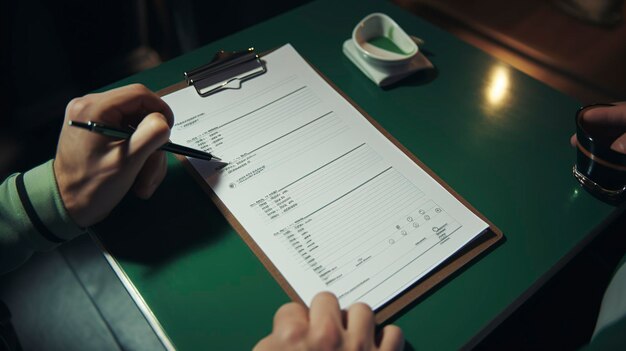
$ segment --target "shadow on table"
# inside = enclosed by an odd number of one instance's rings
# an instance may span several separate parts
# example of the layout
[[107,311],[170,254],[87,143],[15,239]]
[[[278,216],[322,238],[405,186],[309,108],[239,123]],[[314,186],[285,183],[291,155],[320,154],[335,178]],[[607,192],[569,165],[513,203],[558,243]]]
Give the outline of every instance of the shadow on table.
[[222,238],[229,230],[229,224],[208,196],[177,161],[170,160],[168,175],[150,200],[138,199],[131,191],[105,221],[95,226],[93,230],[108,251],[116,258],[153,265],[161,265],[189,252],[208,246]]
[[437,78],[439,74],[438,68],[434,67],[432,68],[424,69],[417,72],[397,82],[387,86],[381,89],[386,91],[402,86],[420,86],[429,84]]

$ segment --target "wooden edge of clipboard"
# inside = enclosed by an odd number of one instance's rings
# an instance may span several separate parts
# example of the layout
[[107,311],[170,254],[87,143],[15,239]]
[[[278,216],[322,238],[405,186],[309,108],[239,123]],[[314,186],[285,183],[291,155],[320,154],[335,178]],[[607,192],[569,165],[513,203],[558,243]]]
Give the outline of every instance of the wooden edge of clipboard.
[[[471,261],[494,245],[504,237],[502,231],[455,191],[427,166],[423,163],[341,90],[321,72],[305,59],[308,64],[316,71],[318,75],[366,118],[372,125],[439,184],[472,212],[488,224],[489,228],[470,242],[424,277],[390,301],[375,311],[375,319],[377,324],[382,324],[427,293],[431,289],[441,283]],[[257,257],[281,287],[293,301],[304,303],[297,293],[254,240],[191,164],[185,156],[176,155],[176,157],[210,197],[231,225]],[[157,91],[158,96],[163,96],[184,88],[188,86],[184,80]],[[273,51],[271,50],[263,53],[261,57]]]

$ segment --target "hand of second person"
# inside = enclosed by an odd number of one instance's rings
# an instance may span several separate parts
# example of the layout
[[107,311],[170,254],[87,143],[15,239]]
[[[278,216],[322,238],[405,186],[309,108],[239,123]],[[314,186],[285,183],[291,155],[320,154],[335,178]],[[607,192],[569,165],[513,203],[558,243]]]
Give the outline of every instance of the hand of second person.
[[[626,102],[617,102],[612,106],[600,106],[591,108],[585,111],[582,117],[586,128],[591,135],[595,138],[610,144],[611,149],[621,153],[626,154]],[[576,147],[576,135],[574,134],[570,140],[572,146]]]
[[[165,153],[157,150],[168,141],[171,127],[173,123],[173,113],[167,104],[158,96],[142,85],[135,84],[96,94],[91,94],[73,100],[68,104],[54,162],[54,171],[61,197],[70,216],[80,227],[86,227],[104,219],[132,187],[137,195],[142,198],[150,197],[164,178],[167,171]],[[120,140],[68,126],[70,120],[85,122],[92,121],[128,130],[129,125],[137,128],[129,140]]]
[[402,332],[398,327],[391,325],[386,326],[381,330],[379,335],[375,335],[375,324],[373,312],[367,305],[360,303],[354,304],[346,311],[341,311],[337,299],[330,293],[324,292],[315,296],[309,310],[304,305],[294,302],[283,305],[275,314],[272,333],[263,339],[255,346],[254,351],[278,350],[358,350],[385,351],[402,350],[404,346],[404,340]]

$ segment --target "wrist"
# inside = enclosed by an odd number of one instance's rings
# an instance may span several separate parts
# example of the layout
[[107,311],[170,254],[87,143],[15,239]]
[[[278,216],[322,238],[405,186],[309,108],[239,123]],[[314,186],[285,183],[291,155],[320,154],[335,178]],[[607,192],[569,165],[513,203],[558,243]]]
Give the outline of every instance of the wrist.
[[80,180],[75,179],[74,175],[76,175],[77,171],[68,171],[63,169],[62,164],[56,158],[53,162],[53,169],[56,186],[62,205],[71,221],[80,227],[84,228],[90,225],[85,214],[87,206],[88,193],[80,183]]
[[23,175],[23,207],[27,210],[29,219],[33,222],[39,222],[38,232],[53,242],[60,242],[69,240],[85,232],[73,219],[69,214],[65,206],[58,188],[54,171],[53,161],[49,161],[41,165],[30,170]]

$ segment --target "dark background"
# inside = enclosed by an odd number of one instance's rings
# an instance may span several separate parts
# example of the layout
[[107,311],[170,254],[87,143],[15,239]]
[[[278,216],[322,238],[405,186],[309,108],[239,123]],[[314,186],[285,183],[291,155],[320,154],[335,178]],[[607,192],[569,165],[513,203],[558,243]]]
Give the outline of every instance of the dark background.
[[0,180],[16,171],[24,171],[53,157],[65,107],[72,98],[81,96],[132,74],[151,67],[203,45],[303,4],[311,0],[234,1],[168,0],[132,0],[85,1],[71,0],[50,1],[42,0],[3,1],[0,10],[2,56],[0,77],[3,92],[0,96],[3,113],[0,118]]

